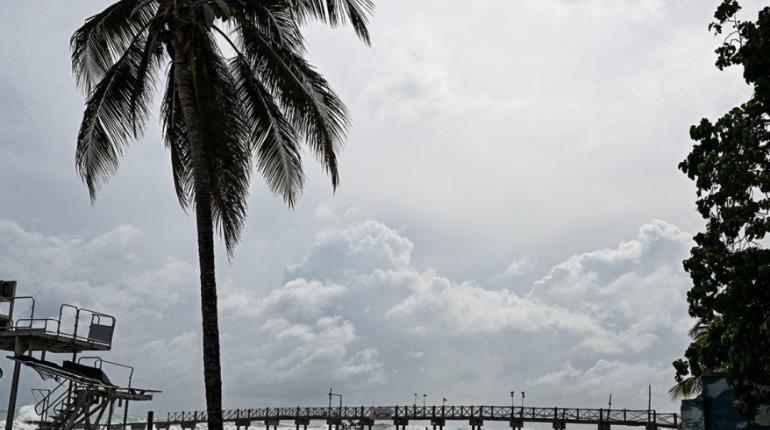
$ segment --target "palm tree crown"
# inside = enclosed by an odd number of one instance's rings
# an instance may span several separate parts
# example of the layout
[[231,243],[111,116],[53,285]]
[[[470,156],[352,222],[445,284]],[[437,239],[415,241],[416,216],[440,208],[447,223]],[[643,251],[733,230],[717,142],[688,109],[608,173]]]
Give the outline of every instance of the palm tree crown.
[[[361,40],[369,44],[367,21],[373,7],[371,0],[120,0],[88,20],[71,38],[73,70],[78,83],[88,95],[83,121],[77,139],[76,164],[93,200],[98,190],[116,171],[124,149],[142,133],[152,105],[155,90],[165,69],[165,93],[162,100],[161,115],[166,145],[170,152],[176,192],[181,205],[187,209],[196,191],[193,182],[195,168],[188,124],[181,105],[178,67],[188,69],[194,91],[193,110],[202,136],[214,218],[230,253],[237,242],[246,212],[246,197],[253,164],[258,169],[271,189],[292,206],[300,193],[305,179],[300,158],[302,141],[306,143],[329,174],[334,188],[338,185],[337,149],[344,138],[349,121],[345,107],[326,81],[304,58],[305,48],[300,26],[311,19],[319,20],[334,26],[350,23]],[[235,54],[226,59],[217,43],[217,36],[232,48]]]

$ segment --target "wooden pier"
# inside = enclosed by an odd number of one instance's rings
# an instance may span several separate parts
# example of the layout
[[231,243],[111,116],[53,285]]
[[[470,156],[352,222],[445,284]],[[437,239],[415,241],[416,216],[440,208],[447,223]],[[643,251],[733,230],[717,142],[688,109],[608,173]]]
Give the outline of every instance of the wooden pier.
[[[265,426],[268,430],[276,428],[281,421],[294,424],[297,430],[306,430],[311,421],[321,422],[335,429],[346,425],[370,429],[375,422],[388,422],[403,430],[412,422],[429,423],[433,430],[442,430],[448,421],[464,421],[474,430],[480,430],[485,422],[507,422],[512,429],[522,429],[525,423],[551,423],[554,430],[564,430],[567,424],[583,424],[596,425],[599,430],[608,430],[614,425],[643,427],[647,430],[656,430],[660,428],[679,428],[680,422],[677,413],[659,413],[654,410],[571,408],[549,407],[473,406],[418,406],[302,407],[235,409],[223,411],[224,420],[234,424],[238,429],[255,425]],[[185,429],[193,429],[207,420],[207,413],[202,411],[168,413],[165,420],[161,418],[153,422],[156,429],[169,429],[172,425]],[[132,423],[132,429],[138,430],[146,428],[146,423]]]

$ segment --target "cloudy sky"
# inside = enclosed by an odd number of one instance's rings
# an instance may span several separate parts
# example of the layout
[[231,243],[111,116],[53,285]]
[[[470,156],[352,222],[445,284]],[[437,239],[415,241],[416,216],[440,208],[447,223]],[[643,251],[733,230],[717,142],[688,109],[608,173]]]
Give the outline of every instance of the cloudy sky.
[[[260,179],[252,183],[248,223],[235,257],[228,262],[221,246],[218,252],[225,407],[324,404],[329,385],[343,393],[347,404],[411,403],[415,392],[428,394],[428,402],[507,404],[510,390],[526,391],[528,405],[602,407],[612,391],[614,407],[646,408],[647,384],[653,385],[655,407],[674,411],[664,392],[674,378],[670,363],[683,353],[690,324],[684,300],[689,281],[680,266],[701,223],[694,211],[694,187],[675,167],[689,150],[688,126],[705,116],[712,118],[745,99],[748,91],[735,71],[719,72],[712,66],[717,40],[705,30],[717,0],[381,0],[372,24],[373,47],[361,46],[350,31],[307,27],[311,58],[338,90],[352,112],[353,126],[342,159],[342,186],[334,196],[327,180],[311,162],[307,191],[293,212],[271,196]],[[73,30],[108,1],[40,1],[4,3],[0,45],[0,279],[18,279],[21,293],[37,295],[43,312],[51,312],[61,301],[73,302],[115,314],[118,318],[115,348],[106,357],[137,366],[136,384],[164,390],[152,407],[158,411],[203,407],[194,219],[176,205],[168,159],[156,121],[126,154],[119,172],[92,205],[74,170],[74,144],[83,104],[70,73],[68,40]],[[41,384],[36,374],[25,369],[20,404],[31,402],[27,387]],[[6,402],[9,377],[0,380],[0,402]]]

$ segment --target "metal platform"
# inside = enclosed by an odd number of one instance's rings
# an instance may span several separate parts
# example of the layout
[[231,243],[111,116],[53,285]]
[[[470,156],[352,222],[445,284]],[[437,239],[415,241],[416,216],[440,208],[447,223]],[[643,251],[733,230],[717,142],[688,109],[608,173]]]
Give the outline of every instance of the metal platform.
[[111,343],[106,343],[93,339],[77,337],[35,328],[14,328],[12,329],[0,329],[0,350],[8,351],[12,352],[16,350],[16,343],[20,342],[23,350],[30,351],[44,351],[54,353],[80,353],[90,351],[107,351],[111,349]]
[[[69,304],[61,304],[57,316],[41,318],[35,314],[35,297],[16,295],[16,281],[0,281],[0,350],[10,351],[14,355],[7,357],[15,362],[5,429],[12,430],[21,366],[26,366],[36,371],[44,380],[51,379],[60,382],[54,389],[32,389],[38,399],[35,410],[42,419],[34,423],[41,429],[71,429],[76,427],[93,428],[98,425],[107,409],[110,423],[115,403],[124,405],[124,423],[127,415],[129,401],[148,401],[159,391],[132,387],[133,367],[104,360],[99,357],[77,357],[84,352],[107,351],[111,350],[116,320],[113,316]],[[103,364],[130,369],[127,385],[114,384],[102,369]],[[71,354],[71,360],[59,364],[46,360],[46,353],[60,353]],[[29,313],[18,319],[13,313],[19,302],[29,302]],[[39,352],[39,358],[32,355]],[[84,360],[93,364],[83,364]]]

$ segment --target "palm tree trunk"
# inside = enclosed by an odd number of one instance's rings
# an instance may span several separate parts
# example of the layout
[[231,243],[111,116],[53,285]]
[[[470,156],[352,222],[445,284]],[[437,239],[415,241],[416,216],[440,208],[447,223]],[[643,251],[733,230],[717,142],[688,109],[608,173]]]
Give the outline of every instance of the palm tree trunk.
[[223,427],[219,338],[213,225],[211,193],[211,186],[205,153],[204,140],[199,121],[197,99],[189,59],[194,57],[182,53],[182,46],[180,43],[174,53],[174,79],[190,145],[194,171],[193,176],[200,274],[203,347],[203,361],[208,423],[208,430],[222,430]]

